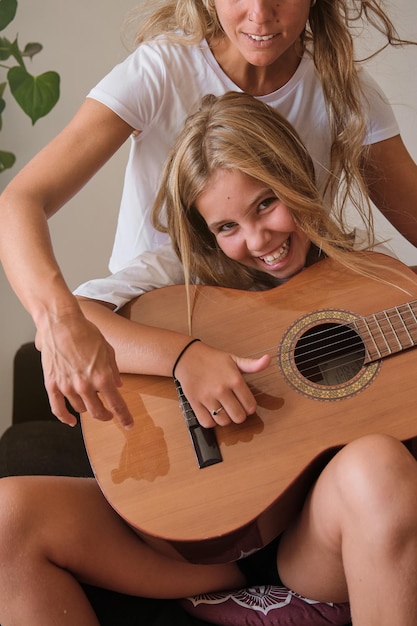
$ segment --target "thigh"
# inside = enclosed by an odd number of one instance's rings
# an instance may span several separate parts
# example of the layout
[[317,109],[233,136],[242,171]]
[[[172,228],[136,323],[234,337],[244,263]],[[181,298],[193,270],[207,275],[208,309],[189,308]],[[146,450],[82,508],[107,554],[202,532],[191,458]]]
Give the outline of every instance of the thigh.
[[9,535],[9,542],[16,550],[20,542],[26,553],[44,555],[56,565],[76,573],[82,573],[87,580],[90,563],[100,563],[106,552],[106,544],[116,534],[129,536],[134,534],[117,516],[103,496],[94,478],[79,478],[56,476],[15,476],[0,479],[0,489],[1,531]]
[[142,541],[139,537],[120,517],[108,503],[94,479],[65,477],[31,476],[2,478],[0,492],[0,507],[8,502],[8,509],[14,511],[14,517],[8,516],[8,533],[13,532],[15,548],[20,544],[24,550],[46,558],[55,565],[73,574],[79,581],[129,594],[151,597],[180,597],[211,590],[238,586],[245,582],[236,565],[200,566],[169,558],[156,552]]
[[347,588],[341,555],[338,524],[332,517],[331,511],[336,502],[332,489],[331,464],[319,477],[307,498],[300,514],[290,526],[281,536],[277,557],[277,566],[280,577],[285,585],[303,596],[326,602],[343,602],[348,601]]

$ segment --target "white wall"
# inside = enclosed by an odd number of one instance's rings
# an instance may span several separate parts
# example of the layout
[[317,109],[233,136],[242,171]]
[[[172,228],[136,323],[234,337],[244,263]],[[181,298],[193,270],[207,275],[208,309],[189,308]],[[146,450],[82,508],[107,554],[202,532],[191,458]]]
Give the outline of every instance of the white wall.
[[[9,101],[4,117],[4,127],[0,136],[2,149],[9,149],[17,154],[18,160],[12,172],[0,174],[0,190],[4,187],[13,174],[52,137],[59,131],[72,116],[90,88],[109,69],[126,54],[119,37],[119,27],[126,12],[136,4],[135,0],[74,0],[70,3],[59,0],[19,0],[17,19],[1,35],[13,39],[18,32],[20,44],[36,40],[44,45],[44,50],[34,58],[31,66],[37,75],[52,68],[60,73],[62,81],[61,99],[52,113],[32,127],[29,119]],[[126,153],[124,147],[68,206],[50,221],[56,254],[71,289],[86,279],[105,275],[115,227]],[[394,106],[405,142],[417,161],[417,80],[416,75],[417,47],[403,50],[389,50],[369,64],[373,75],[380,82]],[[16,349],[24,342],[33,339],[34,333],[32,322],[14,295],[0,269],[1,316],[0,323],[0,434],[9,426],[11,417],[12,361]],[[403,35],[417,39],[417,7],[414,0],[391,0],[393,19]],[[395,246],[405,262],[417,264],[417,252],[400,238],[395,238]]]

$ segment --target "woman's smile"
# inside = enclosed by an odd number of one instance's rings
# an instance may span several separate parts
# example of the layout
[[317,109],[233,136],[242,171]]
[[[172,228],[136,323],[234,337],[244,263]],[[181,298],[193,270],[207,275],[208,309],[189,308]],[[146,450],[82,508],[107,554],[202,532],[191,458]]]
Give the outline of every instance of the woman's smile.
[[257,35],[249,33],[246,33],[247,36],[257,42],[262,42],[269,41],[274,38],[278,36],[277,34],[265,35]]
[[245,91],[255,96],[273,92],[287,82],[296,70],[300,61],[300,38],[308,19],[311,0],[284,0],[278,4],[274,1],[268,0],[257,3],[247,0],[232,3],[228,0],[214,0],[219,21],[226,36],[210,43],[213,53],[219,64],[230,78]]

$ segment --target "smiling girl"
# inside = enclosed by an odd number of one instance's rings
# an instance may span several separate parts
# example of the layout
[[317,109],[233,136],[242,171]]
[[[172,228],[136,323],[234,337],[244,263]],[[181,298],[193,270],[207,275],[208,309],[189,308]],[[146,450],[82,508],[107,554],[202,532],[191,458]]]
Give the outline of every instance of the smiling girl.
[[303,269],[311,243],[307,236],[297,227],[288,208],[274,195],[272,190],[256,180],[238,171],[230,170],[217,170],[211,177],[208,189],[200,194],[196,202],[200,214],[205,220],[210,231],[214,234],[221,249],[229,258],[239,262],[248,267],[252,267],[267,273],[281,281],[289,278]]

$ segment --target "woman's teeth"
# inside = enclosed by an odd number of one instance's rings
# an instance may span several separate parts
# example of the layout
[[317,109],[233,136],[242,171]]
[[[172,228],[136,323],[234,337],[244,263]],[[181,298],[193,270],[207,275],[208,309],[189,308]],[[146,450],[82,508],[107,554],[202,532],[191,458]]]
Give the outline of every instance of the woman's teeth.
[[273,265],[277,262],[281,260],[287,255],[289,248],[290,242],[288,238],[286,241],[277,252],[259,258],[263,261],[268,265]]
[[260,36],[252,34],[248,34],[249,37],[256,41],[267,41],[273,38],[274,36],[273,34],[271,35]]

